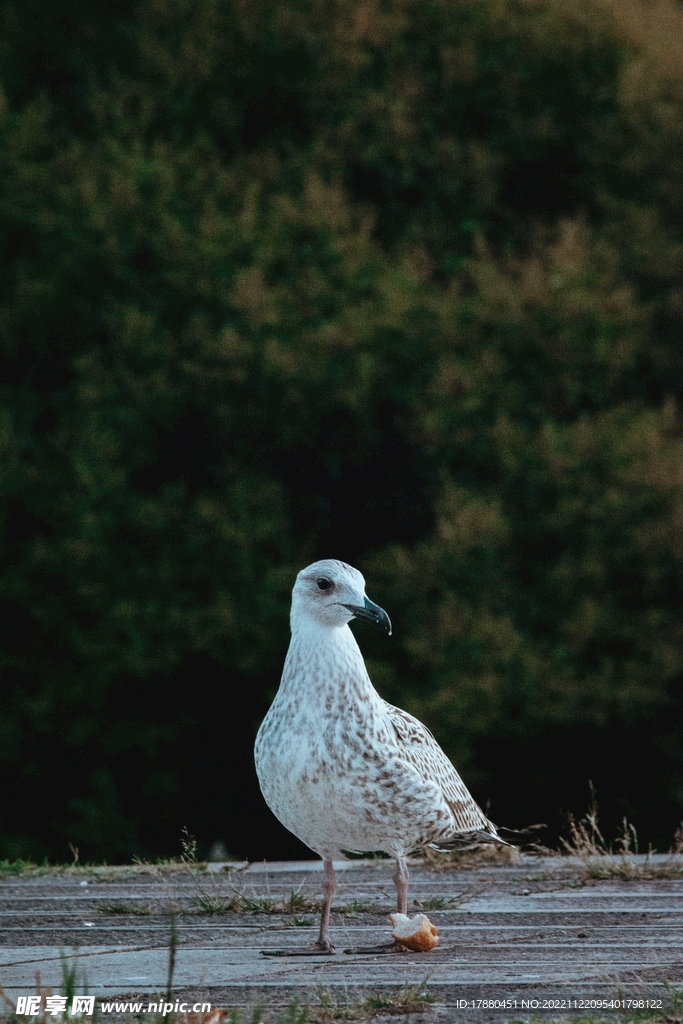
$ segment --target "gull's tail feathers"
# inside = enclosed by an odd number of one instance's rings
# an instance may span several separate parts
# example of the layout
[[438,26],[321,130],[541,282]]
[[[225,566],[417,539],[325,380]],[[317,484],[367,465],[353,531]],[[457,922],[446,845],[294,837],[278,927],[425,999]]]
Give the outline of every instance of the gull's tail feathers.
[[534,827],[528,829],[518,830],[513,830],[503,827],[497,828],[498,836],[507,841],[507,845],[522,846],[535,842],[532,834]]
[[511,847],[527,845],[531,841],[529,833],[495,826],[490,822],[491,830],[476,830],[465,832],[458,832],[451,837],[436,844],[430,844],[431,848],[441,852],[445,852],[480,844],[496,844]]

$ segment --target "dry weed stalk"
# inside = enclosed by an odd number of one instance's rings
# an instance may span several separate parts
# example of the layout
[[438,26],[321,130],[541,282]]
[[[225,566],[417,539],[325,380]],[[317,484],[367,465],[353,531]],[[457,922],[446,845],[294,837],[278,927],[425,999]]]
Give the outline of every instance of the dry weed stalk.
[[592,782],[589,783],[591,798],[589,809],[582,819],[577,820],[570,811],[567,816],[567,820],[569,831],[569,839],[567,840],[562,837],[560,841],[566,853],[573,856],[577,856],[584,860],[588,858],[602,856],[610,852],[598,825],[598,809],[595,789]]
[[651,860],[652,848],[648,850],[644,863],[640,863],[632,858],[639,852],[637,831],[624,815],[615,843],[616,854],[601,832],[598,823],[598,808],[595,787],[589,781],[591,799],[589,809],[585,816],[578,820],[570,812],[567,816],[569,839],[561,839],[565,854],[579,858],[583,863],[584,878],[600,879],[617,878],[624,880],[643,880],[677,878],[683,877],[683,864],[677,858],[683,851],[683,821],[674,835],[674,845],[667,860],[656,864]]

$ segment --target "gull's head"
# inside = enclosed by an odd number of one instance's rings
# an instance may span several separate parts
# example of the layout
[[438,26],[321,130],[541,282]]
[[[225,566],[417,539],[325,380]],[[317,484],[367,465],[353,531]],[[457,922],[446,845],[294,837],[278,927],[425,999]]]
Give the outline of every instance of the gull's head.
[[367,598],[365,591],[365,580],[360,572],[346,563],[331,558],[313,563],[299,573],[293,589],[291,619],[292,627],[302,624],[307,619],[330,628],[343,627],[354,617],[367,621],[391,634],[391,623],[386,612]]

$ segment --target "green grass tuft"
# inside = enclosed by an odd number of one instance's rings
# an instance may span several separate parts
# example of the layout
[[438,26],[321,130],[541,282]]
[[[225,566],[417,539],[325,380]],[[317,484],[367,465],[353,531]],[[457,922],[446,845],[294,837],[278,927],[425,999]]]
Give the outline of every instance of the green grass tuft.
[[99,905],[98,912],[109,915],[121,915],[144,916],[149,916],[152,912],[150,906],[120,901],[111,901]]

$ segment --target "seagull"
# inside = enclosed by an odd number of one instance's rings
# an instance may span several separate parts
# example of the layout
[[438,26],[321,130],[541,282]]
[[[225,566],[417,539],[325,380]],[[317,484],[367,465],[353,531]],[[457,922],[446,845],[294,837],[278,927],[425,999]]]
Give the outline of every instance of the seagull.
[[[364,576],[343,561],[328,559],[313,563],[298,573],[292,594],[291,638],[278,691],[259,729],[255,744],[255,763],[262,794],[277,819],[323,860],[323,902],[318,941],[302,949],[265,951],[266,955],[318,955],[335,953],[329,930],[330,911],[336,882],[333,863],[351,852],[381,851],[396,860],[395,881],[398,914],[407,914],[408,873],[406,855],[425,847],[447,850],[482,842],[509,845],[473,799],[459,775],[430,732],[417,718],[383,700],[371,683],[359,646],[348,624],[355,617],[391,635],[391,622],[386,612],[366,597]],[[398,943],[346,952],[385,952],[402,949]]]

